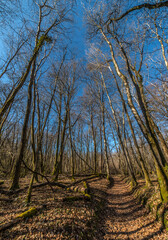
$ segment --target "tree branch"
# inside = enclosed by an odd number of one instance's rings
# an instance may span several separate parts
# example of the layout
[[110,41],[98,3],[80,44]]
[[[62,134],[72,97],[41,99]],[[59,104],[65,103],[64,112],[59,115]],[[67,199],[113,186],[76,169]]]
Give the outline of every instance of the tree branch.
[[132,8],[128,10],[120,16],[117,18],[112,18],[111,17],[110,22],[114,21],[118,21],[120,20],[130,13],[134,11],[139,10],[143,8],[146,8],[152,10],[150,9],[155,9],[163,7],[168,7],[168,1],[164,1],[166,2],[161,2],[153,4],[146,3],[136,6],[135,6]]

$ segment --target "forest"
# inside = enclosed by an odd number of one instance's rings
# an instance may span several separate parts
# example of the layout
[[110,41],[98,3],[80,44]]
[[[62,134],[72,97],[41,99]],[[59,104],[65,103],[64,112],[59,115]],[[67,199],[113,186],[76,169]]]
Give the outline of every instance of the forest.
[[91,239],[128,239],[168,239],[168,49],[168,1],[150,0],[28,0],[0,0],[0,160],[0,239]]

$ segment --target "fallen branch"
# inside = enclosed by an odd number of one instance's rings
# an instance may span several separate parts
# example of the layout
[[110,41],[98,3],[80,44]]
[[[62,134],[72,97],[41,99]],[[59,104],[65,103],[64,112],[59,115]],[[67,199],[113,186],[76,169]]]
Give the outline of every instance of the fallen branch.
[[69,202],[80,201],[87,200],[88,201],[89,200],[90,202],[90,198],[86,195],[81,195],[83,196],[73,196],[65,197],[63,198],[63,202]]
[[71,188],[69,187],[74,186],[84,181],[86,181],[94,178],[98,178],[100,176],[94,175],[91,176],[83,179],[81,179],[75,182],[70,184],[70,185],[67,186],[67,188]]
[[22,161],[24,165],[28,170],[34,174],[36,174],[46,179],[46,181],[50,187],[54,194],[54,191],[51,185],[50,186],[50,182],[47,177],[47,176],[44,175],[38,172],[33,170],[29,167],[27,165],[23,159],[22,160]]
[[[88,183],[85,181],[83,181],[83,186],[78,186],[74,187],[76,186],[72,186],[69,188],[66,189],[68,190],[81,193],[83,194],[83,198],[84,196],[87,200],[91,200],[91,195],[89,195],[90,189]],[[72,198],[74,197],[69,197]]]
[[38,208],[33,207],[33,208],[30,209],[22,213],[17,216],[12,220],[8,223],[7,223],[0,225],[0,232],[4,231],[8,229],[21,222],[23,219],[28,218],[34,216],[37,212],[43,208],[44,207]]
[[[32,188],[36,188],[46,186],[46,185],[53,186],[57,186],[65,189],[66,187],[67,189],[67,186],[57,182],[47,182],[43,183],[34,185],[33,186]],[[28,189],[29,187],[30,186],[25,186],[27,187],[21,188],[19,189],[14,191],[10,191],[0,190],[0,193],[6,195],[12,195],[17,194],[23,191]],[[53,189],[52,190],[53,192]]]
[[34,216],[37,212],[37,208],[34,207],[18,215],[16,218],[20,218],[23,219],[28,218]]
[[12,227],[17,224],[22,220],[20,219],[13,219],[15,220],[11,220],[9,223],[3,224],[0,226],[0,232],[4,231]]
[[0,201],[10,202],[14,201],[12,199],[4,198],[0,198]]

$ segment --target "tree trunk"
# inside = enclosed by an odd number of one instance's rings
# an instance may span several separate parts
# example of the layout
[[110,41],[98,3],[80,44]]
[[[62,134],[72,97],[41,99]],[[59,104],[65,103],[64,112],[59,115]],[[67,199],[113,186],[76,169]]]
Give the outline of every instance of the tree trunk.
[[145,165],[145,163],[143,159],[140,151],[139,148],[135,134],[130,117],[128,113],[126,104],[122,93],[120,89],[116,78],[110,66],[109,67],[109,68],[114,78],[117,88],[118,91],[121,99],[124,110],[126,114],[129,125],[133,139],[136,150],[138,157],[138,159],[141,165],[144,176],[145,177],[146,185],[149,186],[151,185],[151,181],[149,177],[149,174]]
[[91,123],[92,134],[94,146],[94,174],[96,174],[97,170],[97,151],[96,136],[96,130],[94,129],[93,118],[93,113],[92,112],[90,113]]
[[102,91],[101,101],[102,101],[101,107],[102,113],[102,122],[103,132],[104,144],[105,160],[106,169],[107,179],[111,178],[110,177],[110,169],[109,165],[108,152],[107,144],[106,133],[105,124],[105,120],[104,105],[104,92]]
[[[100,29],[101,32],[110,49],[112,61],[114,65],[117,74],[123,82],[125,87],[129,106],[139,126],[147,141],[154,156],[154,160],[155,166],[157,173],[158,180],[160,187],[162,197],[165,202],[168,202],[168,180],[166,175],[161,165],[157,155],[159,154],[161,158],[163,157],[160,154],[160,149],[158,148],[157,141],[156,137],[154,135],[149,123],[148,119],[146,115],[145,109],[143,104],[141,104],[142,102],[139,102],[142,111],[144,115],[146,121],[147,127],[145,126],[140,117],[133,103],[131,94],[130,89],[127,78],[120,70],[117,61],[116,61],[112,45],[104,33],[102,29]],[[130,68],[129,61],[123,48],[118,40],[117,41],[120,46],[126,62],[128,73],[130,76],[135,86],[137,92],[138,100],[140,101],[140,92],[141,94],[143,89],[141,89],[141,92],[136,82],[132,73]],[[165,162],[165,159],[160,159],[163,161],[161,162]]]
[[12,177],[12,181],[11,185],[10,190],[14,190],[18,188],[19,188],[19,180],[20,176],[21,164],[23,159],[25,147],[26,147],[27,139],[27,131],[29,118],[31,110],[32,96],[32,88],[34,79],[35,67],[35,59],[32,66],[32,68],[31,75],[29,84],[28,89],[28,94],[27,105],[24,122],[22,130],[22,133],[19,154],[18,158],[16,160],[15,164],[13,168]]

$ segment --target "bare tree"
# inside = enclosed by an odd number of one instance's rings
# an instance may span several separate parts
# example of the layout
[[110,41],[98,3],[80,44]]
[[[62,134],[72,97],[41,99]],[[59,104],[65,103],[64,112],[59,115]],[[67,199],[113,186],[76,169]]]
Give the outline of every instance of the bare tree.
[[[158,182],[160,183],[161,194],[164,201],[167,202],[168,200],[167,196],[168,188],[168,180],[163,167],[165,167],[167,164],[166,156],[167,148],[165,141],[158,127],[154,121],[149,111],[149,110],[144,90],[143,81],[143,76],[140,72],[142,68],[143,62],[143,45],[141,45],[140,52],[139,56],[141,57],[139,63],[138,67],[133,63],[134,59],[128,52],[129,46],[129,42],[127,45],[127,36],[123,28],[123,34],[121,34],[122,27],[117,22],[111,21],[107,23],[103,15],[105,11],[103,10],[104,4],[99,15],[95,10],[92,14],[92,11],[88,11],[88,20],[93,29],[100,33],[103,39],[109,48],[110,54],[110,60],[115,73],[118,77],[123,83],[127,97],[128,103],[131,110],[139,126],[147,141],[154,156],[154,160],[158,178]],[[131,91],[131,86],[133,86],[136,93],[136,104]],[[143,118],[140,117],[140,113],[142,114]],[[118,56],[121,57],[120,61]],[[136,106],[138,102],[138,107]]]

